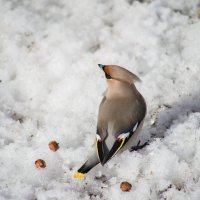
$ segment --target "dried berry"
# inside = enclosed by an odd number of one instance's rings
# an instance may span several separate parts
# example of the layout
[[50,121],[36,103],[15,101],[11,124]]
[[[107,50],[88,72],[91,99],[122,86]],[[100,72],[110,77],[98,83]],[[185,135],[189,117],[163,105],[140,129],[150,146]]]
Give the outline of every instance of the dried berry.
[[131,190],[132,186],[130,183],[126,182],[122,182],[120,185],[120,189],[124,192],[129,192]]
[[40,159],[39,159],[35,161],[35,164],[36,168],[45,168],[46,166],[46,164],[44,160]]
[[54,151],[54,152],[58,150],[59,148],[59,144],[55,141],[51,141],[51,143],[50,141],[48,145],[50,149],[50,150]]

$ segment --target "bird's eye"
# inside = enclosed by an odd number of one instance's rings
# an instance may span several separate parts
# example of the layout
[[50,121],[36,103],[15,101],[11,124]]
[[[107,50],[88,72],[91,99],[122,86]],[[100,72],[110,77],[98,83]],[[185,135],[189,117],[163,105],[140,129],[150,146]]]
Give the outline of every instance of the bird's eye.
[[105,77],[108,79],[111,79],[112,78],[109,74],[105,73]]
[[96,136],[97,141],[101,141],[101,138],[97,133]]

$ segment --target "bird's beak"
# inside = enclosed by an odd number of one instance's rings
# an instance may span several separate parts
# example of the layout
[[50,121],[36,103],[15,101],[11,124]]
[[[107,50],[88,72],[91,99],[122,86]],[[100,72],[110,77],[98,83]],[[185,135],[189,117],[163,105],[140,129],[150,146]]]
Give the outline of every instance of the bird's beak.
[[97,141],[97,152],[99,159],[99,160],[101,163],[103,165],[114,156],[116,155],[126,142],[126,138],[124,138],[119,140],[117,139],[114,144],[110,150],[109,152],[108,149],[105,148],[106,145],[102,144],[105,142],[103,141]]
[[98,66],[102,69],[105,74],[106,79],[111,79],[112,78],[109,74],[108,70],[104,68],[107,66],[106,65],[98,64]]
[[104,68],[105,66],[101,64],[98,64],[98,65],[104,72]]

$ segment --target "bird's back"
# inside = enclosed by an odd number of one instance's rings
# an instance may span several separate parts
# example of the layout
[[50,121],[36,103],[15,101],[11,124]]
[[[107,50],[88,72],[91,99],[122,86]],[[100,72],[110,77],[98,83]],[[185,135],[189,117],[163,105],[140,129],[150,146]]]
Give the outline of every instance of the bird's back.
[[146,109],[146,105],[144,100],[140,93],[138,91],[134,92],[127,96],[122,96],[111,99],[104,97],[100,105],[99,112],[98,123],[97,127],[100,136],[105,137],[106,133],[107,132],[111,130],[113,135],[122,134],[120,133],[125,132],[135,124],[138,122],[142,121],[145,115]]

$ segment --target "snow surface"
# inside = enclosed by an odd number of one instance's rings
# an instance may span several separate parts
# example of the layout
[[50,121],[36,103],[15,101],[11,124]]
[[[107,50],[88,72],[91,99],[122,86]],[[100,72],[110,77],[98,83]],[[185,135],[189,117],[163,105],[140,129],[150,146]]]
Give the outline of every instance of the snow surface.
[[[147,200],[163,199],[168,200],[200,200],[200,22],[198,17],[200,1],[196,0],[146,0],[140,2],[132,0],[75,0],[71,1],[59,0],[43,0],[37,1],[15,0],[0,0],[0,200],[76,200],[80,199]],[[91,171],[85,180],[77,180],[73,178],[73,174],[85,161],[91,149],[95,136],[98,107],[106,86],[103,73],[98,68],[97,63],[121,65],[139,75],[144,83],[136,85],[147,101],[148,111],[141,137],[142,143],[150,139],[150,145],[137,152],[127,152],[114,158],[104,167],[98,166]],[[131,191],[126,193],[121,192],[119,186],[122,181],[129,181],[133,186]],[[60,149],[56,153],[49,151],[48,144],[49,140],[56,140],[60,145]],[[44,159],[47,165],[46,169],[37,170],[34,165],[35,159]]]

